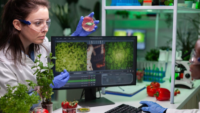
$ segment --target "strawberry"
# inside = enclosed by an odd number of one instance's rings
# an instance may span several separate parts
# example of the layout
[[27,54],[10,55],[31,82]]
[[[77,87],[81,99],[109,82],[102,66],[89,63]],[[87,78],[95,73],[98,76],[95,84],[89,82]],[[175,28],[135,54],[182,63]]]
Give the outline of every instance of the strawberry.
[[176,89],[177,94],[180,94],[180,90],[178,89]]
[[176,90],[174,93],[174,96],[178,95],[177,94]]

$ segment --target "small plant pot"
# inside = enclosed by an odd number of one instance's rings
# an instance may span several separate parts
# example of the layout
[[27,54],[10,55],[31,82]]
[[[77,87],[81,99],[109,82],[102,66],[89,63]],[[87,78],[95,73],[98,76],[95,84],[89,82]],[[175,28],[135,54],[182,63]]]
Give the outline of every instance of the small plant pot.
[[46,104],[42,103],[42,108],[44,108],[48,110],[50,112],[48,113],[53,113],[53,104]]
[[47,107],[48,112],[49,110],[49,113],[53,113],[53,104],[48,104],[46,105]]
[[184,3],[186,4],[188,8],[192,8],[193,1],[185,1]]

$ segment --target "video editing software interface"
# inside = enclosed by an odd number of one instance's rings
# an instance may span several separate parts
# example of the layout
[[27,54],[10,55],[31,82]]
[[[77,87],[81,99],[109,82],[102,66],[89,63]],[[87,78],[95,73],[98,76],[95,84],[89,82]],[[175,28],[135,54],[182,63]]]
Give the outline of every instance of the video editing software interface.
[[54,76],[59,75],[65,68],[69,72],[70,78],[68,82],[61,89],[79,88],[96,87],[114,86],[129,85],[136,85],[136,62],[137,38],[133,36],[134,37],[105,37],[99,36],[101,37],[52,37],[51,42],[53,56],[57,56],[57,59],[53,61],[55,65],[53,68]]

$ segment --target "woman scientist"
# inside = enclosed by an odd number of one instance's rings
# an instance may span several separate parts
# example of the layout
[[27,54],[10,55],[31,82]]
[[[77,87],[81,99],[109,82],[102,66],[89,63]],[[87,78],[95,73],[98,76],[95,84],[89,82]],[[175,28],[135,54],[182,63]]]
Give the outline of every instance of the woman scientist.
[[[164,108],[156,103],[155,102],[147,101],[142,101],[139,103],[148,105],[148,107],[143,107],[142,110],[144,111],[148,111],[152,113],[200,113],[200,109],[187,109],[183,110],[171,109]],[[195,47],[191,54],[191,57],[189,63],[190,61],[190,69],[192,78],[196,79],[200,79],[200,74],[199,76],[200,70],[200,40],[199,38],[196,42]]]
[[[45,36],[48,31],[51,21],[49,17],[49,13],[48,8],[49,8],[49,4],[48,0],[9,0],[4,7],[4,10],[2,16],[2,23],[0,35],[0,88],[1,86],[0,92],[0,96],[3,96],[7,91],[6,85],[8,84],[12,86],[18,85],[18,83],[27,84],[25,80],[30,80],[36,83],[36,76],[32,74],[35,72],[30,68],[34,66],[34,59],[38,54],[42,54],[41,60],[45,65],[47,61],[45,57],[48,56],[51,51],[50,48],[50,44]],[[49,85],[53,88],[59,88],[65,85],[68,80],[70,76],[68,72],[65,69],[61,74],[56,76],[53,81],[54,85]],[[70,36],[86,36],[90,34],[96,30],[98,26],[95,26],[94,30],[90,32],[87,32],[82,29],[82,25],[83,17],[81,17],[75,32]],[[92,13],[88,16],[93,17],[94,13]],[[95,21],[95,25],[99,23],[99,21]]]

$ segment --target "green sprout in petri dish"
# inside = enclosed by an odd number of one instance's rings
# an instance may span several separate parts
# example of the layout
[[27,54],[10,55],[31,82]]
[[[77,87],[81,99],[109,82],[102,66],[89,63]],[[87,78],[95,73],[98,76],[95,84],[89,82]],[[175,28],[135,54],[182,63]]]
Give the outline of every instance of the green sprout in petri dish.
[[91,22],[87,22],[86,25],[92,26],[94,23]]

